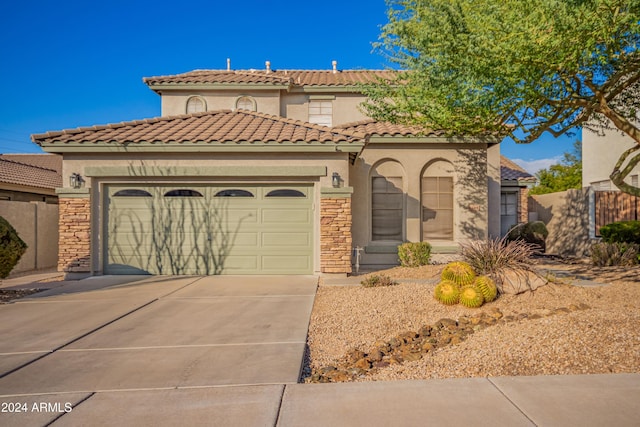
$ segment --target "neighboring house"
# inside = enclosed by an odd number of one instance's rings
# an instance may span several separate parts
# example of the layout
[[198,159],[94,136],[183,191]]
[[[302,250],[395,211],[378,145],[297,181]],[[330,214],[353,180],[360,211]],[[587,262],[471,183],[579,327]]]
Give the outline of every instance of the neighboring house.
[[62,156],[47,154],[0,154],[0,200],[21,201],[39,201],[49,203],[57,203],[57,197],[55,189],[61,187]]
[[[622,153],[633,146],[636,143],[629,137],[616,130],[608,130],[601,135],[583,128],[582,135],[582,187],[590,187],[596,191],[620,191],[611,181],[609,177]],[[639,163],[625,179],[626,182],[636,187],[639,187],[640,165]]]
[[47,154],[6,154],[0,156],[0,215],[8,221],[16,230],[21,238],[27,245],[27,250],[13,270],[12,274],[22,273],[42,269],[56,267],[58,259],[58,236],[60,231],[58,227],[58,198],[55,190],[62,186],[61,172],[62,168],[62,156]]
[[35,135],[31,138],[46,151],[63,155],[63,177],[79,174],[84,181],[75,188],[60,188],[60,242],[59,269],[70,273],[115,274],[284,274],[351,273],[352,248],[364,247],[361,265],[373,267],[397,264],[396,245],[406,241],[428,241],[438,250],[452,250],[462,241],[500,235],[500,203],[501,191],[499,138],[490,136],[481,138],[447,137],[439,131],[421,131],[412,127],[372,122],[357,107],[365,99],[358,91],[358,84],[389,75],[387,71],[355,70],[271,70],[268,65],[266,70],[200,70],[177,75],[147,78],[143,81],[161,97],[163,117]]
[[521,167],[502,155],[500,160],[501,174],[500,225],[501,228],[500,232],[501,236],[506,235],[510,228],[517,224],[528,222],[528,204],[529,190],[536,182],[536,177],[527,172]]

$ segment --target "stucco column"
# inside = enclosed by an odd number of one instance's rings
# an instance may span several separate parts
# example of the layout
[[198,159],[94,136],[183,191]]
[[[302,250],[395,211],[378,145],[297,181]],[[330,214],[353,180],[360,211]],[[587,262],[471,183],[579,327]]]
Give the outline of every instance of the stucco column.
[[70,273],[89,273],[91,269],[91,245],[91,221],[90,209],[91,205],[88,189],[73,190],[69,189],[58,189],[59,199],[59,226],[58,271]]
[[352,233],[351,232],[352,222],[351,199],[352,187],[335,189],[331,188],[322,188],[320,212],[321,221],[320,230],[320,269],[322,273],[329,273],[348,274],[352,272],[351,265]]

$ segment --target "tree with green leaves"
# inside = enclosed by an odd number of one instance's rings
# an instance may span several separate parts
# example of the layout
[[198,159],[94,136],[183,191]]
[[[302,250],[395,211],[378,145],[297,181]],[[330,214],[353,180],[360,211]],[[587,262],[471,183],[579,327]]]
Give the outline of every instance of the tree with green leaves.
[[365,112],[377,120],[421,125],[459,135],[480,135],[490,133],[513,137],[518,142],[532,142],[546,132],[558,136],[580,127],[600,132],[615,129],[631,137],[636,144],[621,155],[611,175],[613,183],[624,192],[640,195],[640,189],[625,183],[624,179],[640,161],[640,130],[637,111],[640,101],[640,0],[387,0],[389,21],[383,28],[377,48],[402,69],[392,81],[382,81],[363,89],[370,99],[364,106]]
[[568,190],[569,189],[580,189],[582,186],[582,170],[581,147],[581,143],[578,139],[574,144],[573,152],[565,152],[560,162],[537,172],[536,175],[538,181],[537,185],[530,190],[530,194],[544,194]]

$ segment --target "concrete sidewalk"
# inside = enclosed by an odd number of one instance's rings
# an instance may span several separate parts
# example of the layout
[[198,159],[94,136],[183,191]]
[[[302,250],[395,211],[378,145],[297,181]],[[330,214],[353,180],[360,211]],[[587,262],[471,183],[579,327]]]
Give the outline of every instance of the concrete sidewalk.
[[[640,400],[640,374],[519,377],[328,384],[285,384],[221,387],[184,387],[0,397],[1,402],[24,402],[28,410],[24,413],[0,414],[0,423],[4,426],[94,426],[274,426],[285,427],[382,426],[582,426],[638,426],[637,404]],[[31,409],[43,403],[49,404],[52,410],[39,412]]]

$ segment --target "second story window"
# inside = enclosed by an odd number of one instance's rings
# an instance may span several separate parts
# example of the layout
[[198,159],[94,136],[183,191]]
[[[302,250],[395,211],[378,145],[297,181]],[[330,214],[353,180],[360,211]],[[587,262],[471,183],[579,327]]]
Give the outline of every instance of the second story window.
[[309,117],[308,122],[325,126],[332,127],[332,101],[328,100],[309,100]]
[[238,98],[236,102],[236,109],[241,109],[251,111],[256,111],[256,103],[254,99],[252,97],[248,96],[243,96],[239,98]]
[[187,100],[186,111],[187,114],[202,112],[206,111],[206,105],[204,99],[198,96],[192,96]]

